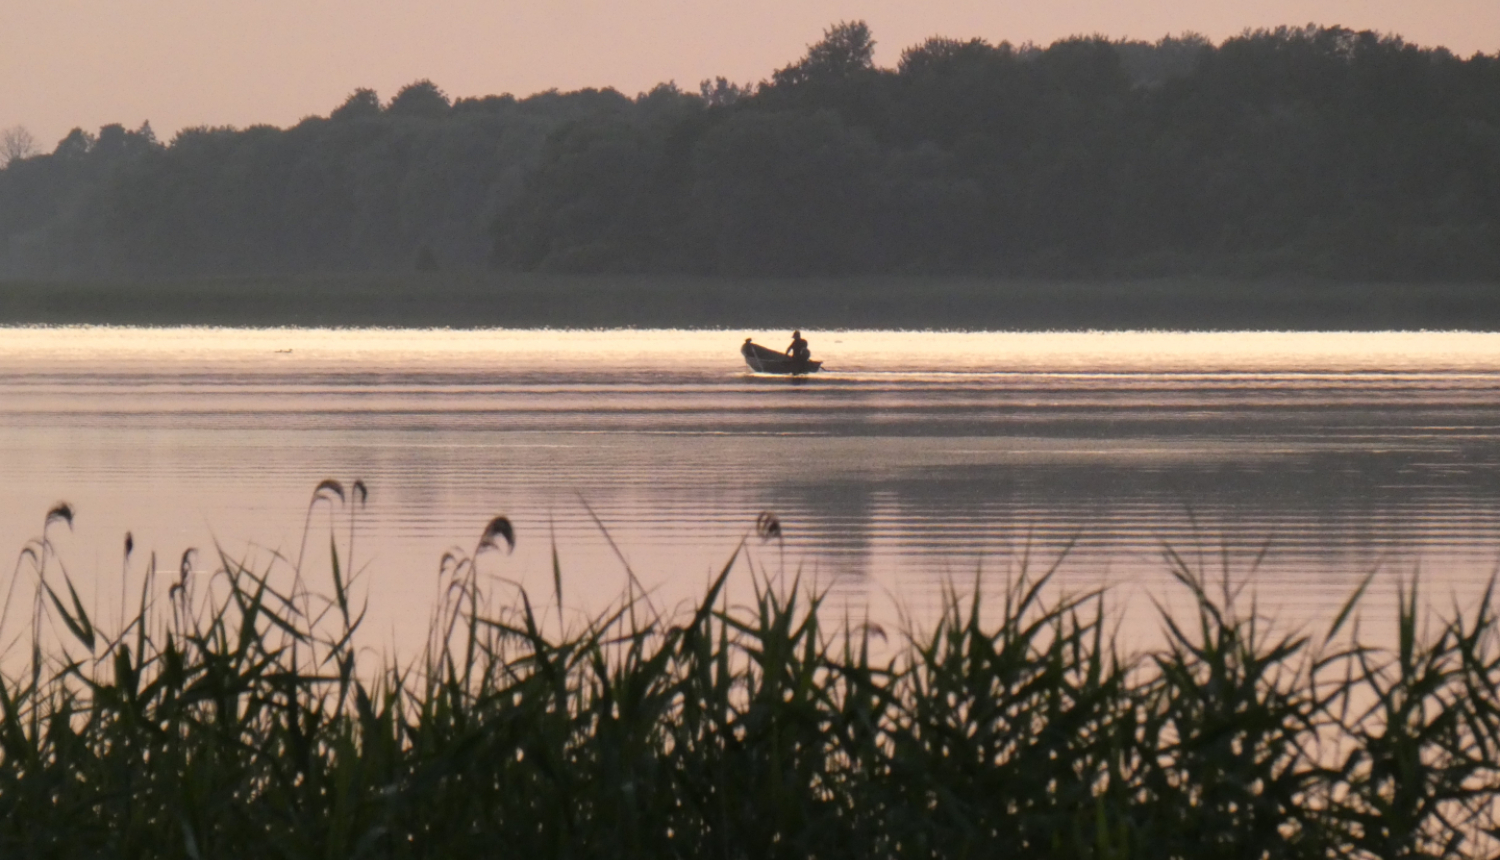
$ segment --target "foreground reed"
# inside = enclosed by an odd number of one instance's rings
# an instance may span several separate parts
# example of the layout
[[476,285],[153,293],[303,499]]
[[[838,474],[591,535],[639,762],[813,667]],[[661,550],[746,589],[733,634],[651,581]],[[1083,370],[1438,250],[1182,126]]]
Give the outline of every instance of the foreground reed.
[[[1356,595],[1319,635],[1277,632],[1230,590],[1168,552],[1166,561],[1197,609],[1163,617],[1165,644],[1137,655],[1121,654],[1109,632],[1102,594],[1056,596],[1047,576],[1014,578],[995,605],[953,591],[936,623],[882,645],[883,632],[846,623],[828,628],[820,596],[793,581],[775,588],[757,573],[751,606],[728,606],[723,589],[742,558],[738,550],[694,608],[664,616],[636,597],[569,633],[545,623],[527,593],[498,606],[474,559],[514,541],[508,521],[496,519],[471,553],[447,556],[428,646],[414,661],[376,664],[355,643],[362,614],[335,547],[325,595],[295,576],[286,587],[222,554],[212,575],[180,572],[161,600],[147,575],[133,616],[108,638],[80,601],[46,534],[72,518],[60,507],[24,554],[8,590],[32,598],[28,627],[4,659],[23,667],[0,684],[0,857],[371,857],[1012,858],[1493,856],[1500,732],[1496,620],[1490,596],[1425,628],[1415,586],[1402,593],[1394,651],[1359,645]],[[333,505],[344,489],[325,481],[318,498]],[[760,534],[774,536],[775,519],[762,517]]]

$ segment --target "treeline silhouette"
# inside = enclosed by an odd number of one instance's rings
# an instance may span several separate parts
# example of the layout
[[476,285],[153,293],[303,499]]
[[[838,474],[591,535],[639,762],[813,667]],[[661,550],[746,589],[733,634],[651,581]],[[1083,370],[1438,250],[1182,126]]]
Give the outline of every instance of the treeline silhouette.
[[944,274],[1099,277],[1307,275],[1366,280],[1488,279],[1500,275],[1500,54],[1460,57],[1375,33],[1316,26],[1248,32],[1217,45],[1193,35],[1148,43],[1079,36],[1041,47],[934,38],[903,51],[896,69],[875,67],[870,29],[857,22],[834,25],[801,59],[753,86],[715,80],[690,93],[668,83],[632,99],[610,89],[451,100],[428,80],[407,86],[387,103],[361,89],[326,117],[310,117],[290,128],[191,128],[162,144],[148,127],[72,131],[50,154],[14,159],[0,174],[0,275],[11,277],[244,274],[496,268],[527,271],[749,275]]

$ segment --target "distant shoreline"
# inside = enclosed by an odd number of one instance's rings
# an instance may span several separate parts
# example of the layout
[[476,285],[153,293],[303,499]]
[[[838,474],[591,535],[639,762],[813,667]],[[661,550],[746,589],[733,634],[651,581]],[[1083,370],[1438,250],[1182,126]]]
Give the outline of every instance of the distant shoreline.
[[1389,283],[1181,278],[1104,281],[1055,281],[967,277],[893,276],[788,279],[733,277],[578,275],[485,272],[190,278],[152,280],[0,281],[0,324],[57,324],[446,327],[602,327],[1037,330],[1193,329],[1198,330],[1500,330],[1500,283]]

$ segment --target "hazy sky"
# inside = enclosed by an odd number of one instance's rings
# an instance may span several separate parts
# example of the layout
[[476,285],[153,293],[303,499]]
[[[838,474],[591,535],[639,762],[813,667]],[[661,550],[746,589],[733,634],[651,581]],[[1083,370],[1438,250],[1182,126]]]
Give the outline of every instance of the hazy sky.
[[309,114],[326,114],[356,87],[369,86],[388,99],[404,83],[429,77],[453,96],[610,86],[632,95],[666,79],[693,89],[701,79],[720,74],[740,82],[763,79],[773,69],[798,58],[832,21],[860,18],[868,21],[877,40],[877,63],[893,66],[901,49],[932,35],[1044,43],[1077,32],[1150,39],[1193,29],[1218,40],[1249,27],[1316,22],[1397,33],[1418,44],[1446,46],[1462,55],[1500,50],[1500,0],[905,0],[531,0],[0,0],[0,127],[25,124],[48,151],[70,127],[120,122],[134,128],[148,118],[162,139],[189,124],[290,124]]

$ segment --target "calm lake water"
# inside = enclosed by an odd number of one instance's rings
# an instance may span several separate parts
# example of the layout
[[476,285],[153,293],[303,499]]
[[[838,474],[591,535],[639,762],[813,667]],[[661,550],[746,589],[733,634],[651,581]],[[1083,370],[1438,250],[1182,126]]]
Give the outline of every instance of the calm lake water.
[[[100,615],[116,611],[121,580],[137,584],[150,550],[173,572],[185,548],[199,547],[195,571],[211,570],[214,544],[257,567],[301,551],[311,491],[325,477],[369,486],[368,504],[353,516],[354,558],[372,602],[370,628],[399,646],[424,631],[442,553],[472,547],[491,515],[508,514],[519,533],[515,554],[484,553],[481,570],[551,597],[551,546],[555,537],[570,606],[594,611],[619,595],[628,579],[609,539],[661,605],[696,595],[767,510],[783,522],[785,542],[749,541],[755,564],[818,581],[850,612],[930,611],[946,582],[994,588],[1023,567],[1039,572],[1058,560],[1064,587],[1115,586],[1129,627],[1155,627],[1148,598],[1173,595],[1161,551],[1171,545],[1193,564],[1248,577],[1262,607],[1298,622],[1330,616],[1367,572],[1378,569],[1369,607],[1388,607],[1397,582],[1421,568],[1425,590],[1444,605],[1480,591],[1500,556],[1500,335],[1467,333],[807,333],[829,372],[803,380],[751,376],[737,354],[744,336],[782,348],[784,331],[472,331],[144,329],[0,328],[0,549],[14,558],[58,500],[76,508],[75,530],[51,528],[62,559]],[[311,521],[308,556],[326,560],[331,506],[318,506]],[[335,510],[339,545],[348,543],[349,508]],[[122,573],[121,541],[131,531],[138,551]]]

